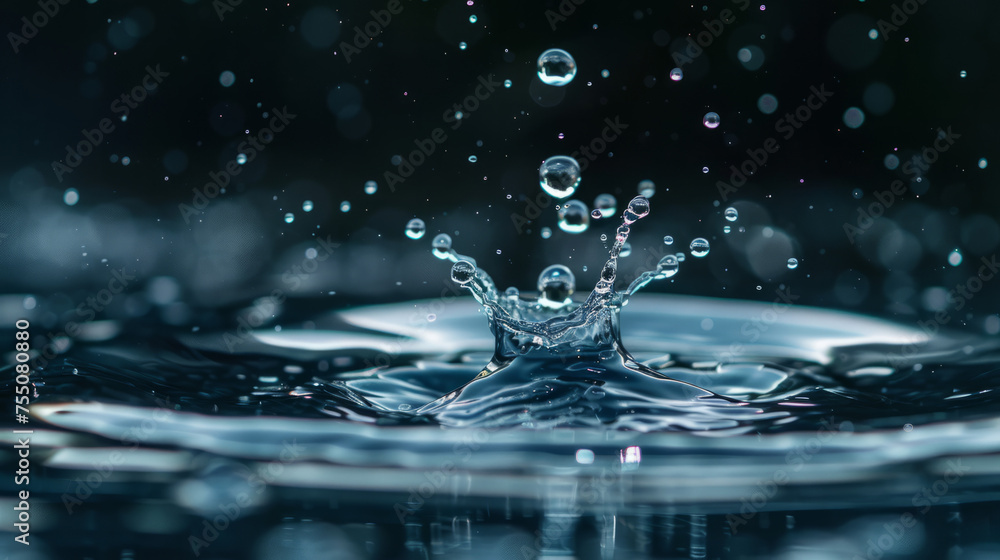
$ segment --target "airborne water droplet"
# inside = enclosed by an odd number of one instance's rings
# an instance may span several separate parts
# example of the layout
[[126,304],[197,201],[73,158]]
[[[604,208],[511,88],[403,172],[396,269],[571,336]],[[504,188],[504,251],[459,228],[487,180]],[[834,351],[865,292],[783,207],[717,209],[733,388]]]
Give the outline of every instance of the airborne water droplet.
[[237,156],[236,160],[239,165],[243,165],[247,163],[247,156],[243,153],[239,153]]
[[602,217],[608,217],[614,215],[616,211],[617,202],[615,196],[605,193],[604,194],[600,194],[595,198],[594,205],[595,210],[600,211]]
[[552,197],[559,199],[569,197],[575,192],[581,181],[581,172],[579,164],[574,158],[567,156],[552,156],[544,161],[539,169],[539,183],[543,190]]
[[580,233],[587,230],[589,226],[589,213],[585,204],[577,200],[570,200],[561,207],[558,212],[558,224],[559,228],[568,233]]
[[701,258],[707,255],[710,250],[710,246],[708,240],[701,238],[695,238],[691,243],[689,248],[692,256]]
[[340,204],[339,209],[340,207],[341,212],[346,213],[350,211],[351,207],[351,205],[349,201],[342,201]]
[[543,239],[547,239],[551,237],[552,233],[552,230],[548,227],[544,227],[540,229],[540,234]]
[[286,223],[293,223],[295,218],[293,213],[286,213],[284,217],[285,224]]
[[447,258],[450,253],[452,245],[452,240],[450,236],[444,232],[435,236],[432,241],[432,251],[435,257],[442,259]]
[[663,241],[665,245],[669,245],[673,244],[674,240],[672,236],[666,235],[668,236],[664,236]]
[[374,180],[370,180],[365,183],[364,188],[364,192],[369,195],[375,194],[377,192],[378,186]]
[[547,85],[558,86],[564,86],[572,81],[576,74],[577,70],[577,66],[573,57],[567,52],[561,49],[549,49],[542,53],[537,60],[537,73],[540,80]]
[[713,129],[717,128],[720,124],[721,120],[720,116],[714,112],[709,112],[704,115],[703,120],[703,124],[708,128]]
[[657,265],[657,271],[665,278],[669,278],[675,275],[679,268],[679,261],[675,255],[667,255],[661,259]]
[[303,200],[302,208],[304,212],[310,212],[313,210],[314,206],[313,202],[310,200],[305,200],[304,202]]
[[653,181],[649,180],[643,180],[639,182],[637,189],[638,194],[644,197],[648,198],[652,197],[655,193],[655,185]]
[[424,221],[418,218],[413,218],[406,224],[405,233],[408,238],[416,240],[421,238],[425,235],[426,227]]
[[738,212],[734,207],[729,207],[724,211],[724,215],[726,220],[731,222],[735,222],[738,218]]
[[457,283],[463,285],[469,283],[475,275],[476,271],[476,267],[468,261],[460,260],[455,263],[452,267],[451,274],[452,279]]
[[789,258],[787,261],[787,268],[789,269],[793,269],[797,268],[798,264],[798,260],[795,258]]
[[681,68],[675,67],[670,71],[669,75],[671,80],[675,81],[679,81],[683,79],[683,72]]
[[624,258],[630,255],[632,251],[632,247],[630,243],[626,241],[622,246],[618,257]]

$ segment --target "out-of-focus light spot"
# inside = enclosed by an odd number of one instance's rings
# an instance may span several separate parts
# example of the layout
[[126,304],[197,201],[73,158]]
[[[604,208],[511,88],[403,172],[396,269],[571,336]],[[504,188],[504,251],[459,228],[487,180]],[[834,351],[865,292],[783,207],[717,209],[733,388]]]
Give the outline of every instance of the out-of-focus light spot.
[[898,167],[900,162],[898,157],[894,154],[887,154],[884,159],[884,164],[886,168],[890,170],[894,170]]
[[978,161],[978,166],[980,169],[984,169],[988,166],[988,162],[986,158],[980,158]]
[[879,34],[877,30],[873,28],[874,29],[870,29],[868,33],[868,37],[873,40],[875,40],[878,38]]
[[235,74],[231,71],[226,70],[222,72],[219,77],[219,81],[222,86],[227,88],[231,86],[235,83]]
[[593,451],[588,449],[579,449],[576,453],[575,457],[577,462],[581,464],[592,464],[595,459],[595,455]]
[[961,78],[965,78],[967,77],[967,73],[965,70],[961,70],[959,75],[960,75]]
[[316,258],[318,255],[318,251],[314,248],[308,248],[305,253],[306,258],[311,260]]
[[895,95],[891,87],[884,83],[880,82],[873,82],[867,86],[862,96],[862,103],[865,109],[870,113],[877,116],[881,116],[887,113],[894,105],[895,99]]
[[949,264],[954,267],[959,266],[963,260],[963,256],[959,250],[957,248],[949,254],[947,259]]
[[32,296],[26,296],[23,301],[23,306],[25,310],[31,310],[35,308],[37,304],[37,300]]
[[987,334],[995,335],[1000,333],[1000,315],[989,315],[984,321],[984,329]]
[[763,113],[768,115],[774,113],[778,107],[778,100],[773,94],[766,93],[761,95],[757,102],[758,109]]
[[73,206],[77,204],[79,200],[79,194],[77,190],[73,188],[68,188],[64,193],[63,200],[65,204],[69,206]]
[[641,450],[639,446],[630,446],[620,451],[620,459],[621,463],[625,464],[638,465],[641,461]]
[[855,129],[860,127],[863,123],[865,119],[865,116],[862,110],[856,107],[850,107],[844,112],[843,119],[844,123],[850,128]]

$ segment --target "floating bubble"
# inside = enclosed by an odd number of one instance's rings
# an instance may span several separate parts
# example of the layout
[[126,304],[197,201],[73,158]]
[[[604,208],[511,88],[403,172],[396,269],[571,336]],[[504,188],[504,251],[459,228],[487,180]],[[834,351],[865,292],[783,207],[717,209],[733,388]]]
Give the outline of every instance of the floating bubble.
[[545,160],[539,169],[539,179],[540,185],[545,192],[551,196],[558,199],[569,197],[575,192],[581,181],[581,172],[579,164],[574,158],[567,156],[554,156]]
[[365,183],[364,188],[364,192],[369,195],[375,194],[377,192],[378,186],[374,180],[370,180]]
[[476,273],[476,267],[471,262],[464,260],[458,260],[452,267],[451,274],[452,280],[461,285],[464,285],[472,281]]
[[795,258],[789,258],[787,261],[787,268],[789,269],[793,269],[797,268],[798,264],[798,260]]
[[340,210],[342,213],[346,213],[350,211],[351,207],[351,203],[350,202],[345,200],[341,202],[339,206]]
[[547,300],[551,302],[563,302],[572,295],[575,290],[575,276],[569,268],[563,265],[558,264],[551,265],[543,270],[538,277],[537,286],[540,296],[540,300]]
[[504,81],[504,87],[509,89],[510,88],[512,87],[512,81],[508,79]]
[[540,234],[543,239],[547,239],[551,237],[552,233],[552,229],[548,227],[544,227],[540,229]]
[[240,165],[242,165],[246,164],[248,160],[246,155],[243,153],[239,153],[236,158],[236,162]]
[[426,226],[423,220],[418,218],[413,218],[406,223],[405,232],[406,236],[411,239],[419,239],[423,237],[426,231]]
[[679,263],[678,258],[674,255],[666,255],[657,263],[657,271],[664,278],[669,278],[675,275],[679,269]]
[[674,241],[673,237],[668,235],[663,237],[663,243],[666,245],[672,245]]
[[285,223],[293,223],[295,218],[293,213],[287,213],[284,215],[284,219]]
[[639,195],[648,198],[652,197],[655,193],[655,185],[653,181],[649,180],[643,180],[638,183],[637,191]]
[[757,105],[758,109],[763,113],[768,115],[774,113],[778,107],[778,99],[773,95],[769,93],[765,93],[758,98]]
[[738,210],[732,207],[728,207],[724,212],[724,216],[727,221],[731,222],[735,222],[738,218]]
[[571,82],[575,76],[577,71],[577,66],[572,56],[567,52],[561,49],[549,49],[542,53],[537,60],[537,71],[539,79],[545,84],[555,86],[564,86]]
[[859,128],[863,123],[865,119],[864,111],[857,107],[849,107],[843,115],[843,120],[846,126],[853,129]]
[[696,238],[691,241],[689,248],[692,256],[701,258],[707,255],[710,250],[710,246],[708,240],[701,238]]
[[703,118],[703,122],[704,126],[710,129],[714,129],[718,127],[721,122],[721,118],[716,112],[710,112],[705,114]]
[[224,87],[228,87],[232,86],[235,82],[235,74],[231,71],[227,71],[222,72],[219,77],[220,84]]
[[671,80],[676,81],[681,81],[683,78],[683,72],[681,68],[675,67],[669,72],[669,76]]
[[614,215],[617,209],[617,202],[615,197],[610,194],[604,193],[597,196],[594,201],[594,209],[601,212],[601,217],[608,217]]
[[441,259],[445,259],[450,254],[452,246],[452,239],[447,233],[440,233],[433,238],[432,243],[432,251],[435,257]]
[[73,206],[77,204],[80,198],[77,189],[73,188],[69,188],[64,191],[63,200],[65,204],[69,206]]
[[580,233],[587,230],[589,226],[589,212],[585,204],[577,200],[571,200],[562,205],[558,212],[558,224],[559,228],[568,233]]

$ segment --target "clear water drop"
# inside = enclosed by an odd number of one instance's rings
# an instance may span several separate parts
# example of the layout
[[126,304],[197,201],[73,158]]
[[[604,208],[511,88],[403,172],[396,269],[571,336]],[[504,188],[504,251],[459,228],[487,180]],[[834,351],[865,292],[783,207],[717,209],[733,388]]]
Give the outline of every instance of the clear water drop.
[[675,81],[679,81],[683,79],[683,72],[681,68],[675,67],[670,71],[669,76],[671,80]]
[[604,78],[608,78],[610,75],[610,71],[606,69],[605,69],[601,71],[601,76]]
[[724,212],[724,216],[727,221],[731,222],[735,222],[738,218],[738,211],[732,207],[728,207]]
[[452,280],[461,285],[471,282],[475,275],[476,271],[476,267],[471,262],[464,260],[458,260],[452,267],[451,274]]
[[988,160],[985,158],[981,158],[978,160],[978,164],[977,164],[980,169],[984,169],[986,168],[988,164]]
[[293,223],[295,218],[294,214],[292,213],[287,213],[284,215],[284,219],[285,223]]
[[460,50],[466,50],[467,46],[467,43],[465,42],[460,42],[459,45]]
[[650,180],[643,180],[638,183],[637,190],[638,194],[644,197],[648,198],[652,197],[655,193],[655,183]]
[[515,299],[519,297],[519,292],[518,288],[512,286],[505,289],[505,296],[511,299]]
[[721,118],[716,112],[710,112],[705,114],[703,118],[703,122],[704,126],[710,129],[714,129],[718,127],[721,122]]
[[345,213],[349,212],[351,208],[351,204],[350,202],[345,200],[341,202],[339,207],[341,211],[341,212]]
[[960,77],[963,78],[967,77],[967,73],[965,70],[961,70],[960,73]]
[[509,89],[510,88],[512,87],[512,81],[509,79],[508,79],[504,81],[504,87]]
[[80,198],[77,189],[73,188],[69,188],[64,191],[63,199],[64,203],[68,206],[73,206],[77,204]]
[[468,161],[472,163],[474,163],[478,161],[478,160],[477,156],[473,155],[471,155],[468,157]]
[[727,225],[726,224],[723,228],[723,232],[727,234],[731,232],[731,226]]
[[630,255],[632,251],[632,247],[630,243],[626,241],[622,246],[618,257],[624,258]]
[[666,255],[657,263],[657,272],[665,278],[669,278],[673,276],[678,272],[679,266],[679,259],[674,255]]
[[422,238],[426,231],[426,226],[423,220],[418,218],[412,218],[406,225],[405,230],[405,234],[408,238],[416,240]]
[[692,256],[700,258],[706,256],[710,250],[710,245],[707,239],[701,238],[696,238],[691,241],[689,248]]
[[793,269],[797,268],[798,264],[798,260],[795,258],[789,258],[787,261],[787,268],[789,269]]
[[617,209],[617,200],[613,195],[605,193],[597,196],[594,201],[594,209],[600,211],[602,217],[608,217],[614,215]]
[[560,49],[549,49],[542,53],[537,60],[537,73],[540,80],[547,85],[558,86],[564,86],[571,82],[577,73],[577,66],[573,57],[567,51]]
[[686,255],[682,252],[678,252],[675,256],[679,263],[680,262],[684,262],[686,258]]
[[558,227],[568,233],[580,233],[588,229],[590,218],[588,209],[583,202],[576,200],[571,200],[562,205],[558,212]]
[[240,165],[242,165],[246,164],[248,159],[247,158],[246,154],[242,153],[238,153],[236,158],[236,162]]
[[950,265],[954,267],[958,266],[962,263],[963,259],[963,255],[960,250],[956,248],[948,255],[947,260]]
[[559,199],[570,197],[576,190],[581,183],[581,172],[579,164],[574,158],[567,156],[554,156],[545,160],[539,168],[539,183],[543,190],[552,197]]
[[663,243],[666,245],[672,245],[674,241],[673,237],[669,235],[663,237]]
[[307,213],[312,211],[314,207],[314,203],[310,200],[305,200],[302,204],[302,210]]
[[540,295],[539,299],[551,302],[563,302],[572,295],[575,290],[575,276],[569,268],[560,264],[555,264],[548,267],[543,270],[538,277],[537,286]]
[[476,23],[478,18],[477,17],[476,15],[470,15],[469,18],[469,22],[472,23]]
[[623,214],[623,219],[626,225],[629,225],[649,214],[649,201],[645,197],[637,196],[629,204],[627,209]]
[[603,216],[600,210],[595,208],[595,209],[591,211],[591,217],[594,219],[599,219],[603,217]]
[[433,238],[432,243],[432,251],[435,257],[442,259],[446,259],[450,254],[452,246],[452,239],[447,233],[440,233]]
[[364,188],[364,192],[369,195],[375,194],[378,189],[378,184],[374,180],[370,180],[365,183]]
[[547,239],[551,237],[552,233],[552,229],[548,227],[544,227],[540,229],[540,234],[543,239]]

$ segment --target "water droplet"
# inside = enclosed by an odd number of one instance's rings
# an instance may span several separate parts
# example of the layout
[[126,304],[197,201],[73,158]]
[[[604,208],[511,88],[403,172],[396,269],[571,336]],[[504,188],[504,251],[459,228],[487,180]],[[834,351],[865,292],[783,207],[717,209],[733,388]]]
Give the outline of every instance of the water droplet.
[[595,208],[595,209],[591,211],[591,217],[594,219],[599,219],[603,217],[603,216],[600,210]]
[[575,76],[577,71],[577,66],[572,56],[567,52],[561,49],[549,49],[542,53],[537,60],[537,73],[540,80],[547,85],[558,86],[564,86],[571,82]]
[[572,295],[575,290],[575,276],[568,267],[558,264],[548,266],[543,270],[538,277],[537,286],[540,296],[539,300],[547,300],[551,302],[563,302]]
[[960,265],[963,260],[963,256],[959,249],[954,249],[948,256],[947,261],[951,266],[956,267]]
[[874,40],[878,38],[879,34],[877,29],[873,28],[868,31],[868,37],[872,40]]
[[440,233],[433,238],[432,243],[432,251],[435,256],[440,259],[446,259],[450,253],[452,246],[452,239],[447,233]]
[[708,240],[701,238],[696,238],[691,241],[689,248],[692,256],[700,258],[706,256],[710,250],[710,246]]
[[236,158],[236,162],[240,165],[242,165],[246,164],[247,160],[247,156],[243,153],[239,153]]
[[459,45],[460,50],[466,50],[467,47],[467,43],[463,42],[460,42]]
[[734,222],[738,219],[738,211],[732,207],[728,207],[724,212],[724,216],[727,221]]
[[648,198],[652,197],[655,193],[655,183],[650,180],[643,180],[638,183],[637,190],[638,194],[644,197]]
[[567,156],[554,156],[545,160],[539,168],[539,179],[540,185],[545,192],[551,196],[558,199],[569,197],[575,192],[581,181],[581,172],[579,164],[574,158]]
[[544,227],[540,229],[540,234],[543,239],[547,239],[551,237],[552,233],[552,230],[548,227]]
[[613,195],[605,193],[597,196],[594,201],[594,209],[600,211],[602,217],[608,217],[614,215],[617,209],[617,200]]
[[980,158],[978,161],[978,166],[980,169],[984,169],[988,166],[988,162],[986,158]]
[[505,289],[505,296],[511,299],[515,299],[519,297],[519,292],[518,288],[512,286]]
[[472,23],[476,23],[478,18],[477,17],[476,15],[470,15],[469,18],[469,22]]
[[474,278],[476,271],[476,267],[471,262],[464,260],[458,260],[452,267],[451,274],[452,280],[461,285],[464,285],[470,282]]
[[127,166],[129,165],[131,161],[130,157],[126,156],[125,156],[121,158],[121,162],[123,166]]
[[378,189],[378,184],[374,180],[370,180],[365,183],[364,188],[364,192],[369,195],[375,194]]
[[631,224],[649,214],[649,200],[643,197],[639,196],[633,199],[629,204],[627,209],[623,214],[623,219],[626,224]]
[[674,240],[672,236],[666,235],[668,236],[664,236],[663,241],[665,245],[669,245],[673,244]]
[[709,168],[706,166],[702,168],[702,172],[705,174],[709,173]]
[[512,87],[512,81],[508,79],[504,81],[504,87],[509,89],[510,88]]
[[562,205],[558,212],[558,224],[559,228],[568,233],[580,233],[587,230],[589,226],[589,212],[585,204],[577,200],[571,200]]
[[723,232],[727,234],[731,232],[731,226],[727,225],[726,224],[723,228]]
[[795,258],[789,258],[787,261],[787,268],[791,270],[797,268],[798,264],[798,260]]
[[64,203],[68,206],[73,206],[77,204],[80,198],[77,189],[73,188],[69,188],[64,191],[63,199]]
[[303,211],[308,213],[312,211],[314,207],[314,203],[310,200],[307,200],[303,201],[302,206]]
[[341,212],[345,213],[349,212],[351,208],[351,204],[350,202],[345,200],[341,202],[339,207]]
[[618,257],[624,258],[630,255],[632,251],[632,247],[630,243],[626,241],[622,246]]
[[423,237],[426,231],[426,226],[423,220],[418,218],[414,218],[409,220],[405,228],[405,235],[411,239],[419,239]]
[[960,73],[960,77],[963,78],[967,77],[967,73],[965,70],[961,70]]
[[721,122],[721,118],[716,112],[710,112],[705,114],[703,118],[703,122],[704,126],[711,129],[715,129],[719,126]]
[[[464,117],[464,113],[461,111],[456,111],[454,115],[456,120],[460,120]],[[398,165],[398,163],[394,163],[394,165]],[[400,161],[401,163],[401,158]]]
[[913,430],[913,425],[909,423],[906,423],[903,428],[905,430],[903,431],[909,432]]
[[284,219],[285,223],[293,223],[295,218],[293,213],[287,213],[284,215]]
[[682,252],[680,252],[675,254],[676,259],[680,262],[684,262],[686,258],[686,255]]
[[501,249],[497,249],[496,252],[497,255],[501,255],[502,254],[502,250]]
[[679,81],[683,79],[683,72],[681,68],[675,67],[670,71],[669,76],[671,80],[675,81]]
[[657,263],[657,272],[665,278],[669,278],[673,276],[678,272],[679,266],[679,259],[674,255],[666,255]]
[[604,78],[608,78],[610,75],[610,71],[606,69],[605,69],[601,71],[601,76]]

